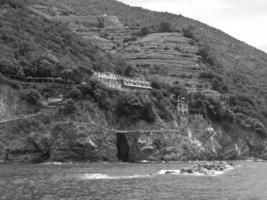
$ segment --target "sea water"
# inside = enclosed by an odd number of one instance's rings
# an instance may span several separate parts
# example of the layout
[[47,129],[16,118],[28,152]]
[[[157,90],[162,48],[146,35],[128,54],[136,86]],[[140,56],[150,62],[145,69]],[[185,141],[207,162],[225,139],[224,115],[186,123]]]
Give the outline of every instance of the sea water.
[[[103,200],[107,199],[114,200],[140,200],[161,200],[165,199],[182,200],[267,200],[267,162],[244,162],[234,162],[234,168],[216,176],[192,175],[179,175],[179,169],[193,165],[194,163],[181,162],[161,163],[144,163],[140,164],[120,163],[69,164],[55,163],[32,165],[0,165],[0,199],[25,200],[31,199],[54,200],[54,199],[69,200],[75,199],[82,200],[90,199],[95,200]],[[168,169],[178,173],[165,174]]]

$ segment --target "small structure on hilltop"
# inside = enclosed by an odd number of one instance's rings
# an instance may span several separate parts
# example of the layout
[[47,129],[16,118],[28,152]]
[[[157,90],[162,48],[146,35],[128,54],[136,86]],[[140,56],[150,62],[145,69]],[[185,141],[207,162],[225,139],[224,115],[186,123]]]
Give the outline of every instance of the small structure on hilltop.
[[187,98],[185,97],[178,97],[177,104],[177,111],[179,116],[187,116],[189,113],[189,102]]
[[95,72],[92,77],[92,78],[97,80],[99,81],[108,87],[113,88],[119,90],[148,90],[152,89],[151,84],[152,83],[144,80],[127,78],[120,76],[110,72],[102,73]]

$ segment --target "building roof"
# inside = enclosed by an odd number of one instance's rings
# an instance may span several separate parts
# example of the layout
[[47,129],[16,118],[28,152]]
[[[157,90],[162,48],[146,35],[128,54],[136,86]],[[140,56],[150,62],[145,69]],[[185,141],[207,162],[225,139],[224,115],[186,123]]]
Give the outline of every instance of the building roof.
[[151,89],[151,82],[140,79],[133,79],[117,75],[113,73],[109,72],[102,73],[96,72],[95,71],[94,76],[97,76],[97,78],[101,78],[113,80],[121,80],[125,86],[132,87],[140,88]]

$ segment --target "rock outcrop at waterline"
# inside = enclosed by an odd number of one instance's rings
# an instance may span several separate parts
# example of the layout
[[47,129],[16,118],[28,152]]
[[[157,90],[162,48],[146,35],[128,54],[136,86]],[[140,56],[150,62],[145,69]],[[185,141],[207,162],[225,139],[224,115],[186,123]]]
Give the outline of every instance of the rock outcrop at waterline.
[[161,170],[159,173],[159,174],[164,175],[168,174],[183,175],[207,175],[209,176],[220,175],[224,173],[228,170],[233,169],[233,164],[225,161],[215,161],[213,162],[200,162],[194,165],[187,168],[183,168],[179,170]]
[[97,128],[72,122],[57,123],[52,130],[47,130],[40,128],[34,132],[26,134],[18,131],[20,128],[24,128],[23,124],[30,127],[37,122],[24,120],[24,121],[16,123],[12,123],[9,130],[0,128],[1,136],[6,142],[0,141],[0,162],[5,163],[39,163],[47,161],[57,161],[61,162],[76,161],[86,161],[90,162],[103,161],[117,161],[116,136],[105,131],[101,131]]
[[[93,162],[94,161],[115,161],[138,162],[142,160],[154,161],[158,162],[165,161],[177,161],[200,160],[241,159],[247,157],[245,149],[250,147],[244,145],[246,139],[228,148],[222,147],[223,142],[227,140],[226,136],[219,131],[214,129],[200,116],[190,116],[190,122],[187,127],[178,128],[174,130],[145,131],[139,132],[119,133],[96,126],[84,123],[72,122],[68,122],[56,123],[53,129],[47,129],[44,127],[35,128],[35,132],[23,133],[18,130],[33,126],[36,121],[24,120],[20,122],[13,123],[9,128],[1,129],[1,138],[6,142],[0,142],[0,158],[1,162],[14,163],[38,163],[48,161],[58,161],[62,162],[73,161]],[[195,125],[201,123],[201,127]],[[244,155],[239,151],[245,152]]]

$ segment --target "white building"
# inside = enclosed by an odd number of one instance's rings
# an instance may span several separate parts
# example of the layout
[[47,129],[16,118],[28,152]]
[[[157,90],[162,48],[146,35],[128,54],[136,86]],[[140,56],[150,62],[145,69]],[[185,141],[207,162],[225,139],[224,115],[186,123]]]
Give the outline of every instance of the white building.
[[117,75],[113,73],[108,72],[104,73],[100,73],[96,72],[93,74],[93,78],[99,81],[108,87],[120,90],[148,90],[152,89],[151,84],[152,83],[144,80],[133,79],[120,76]]

